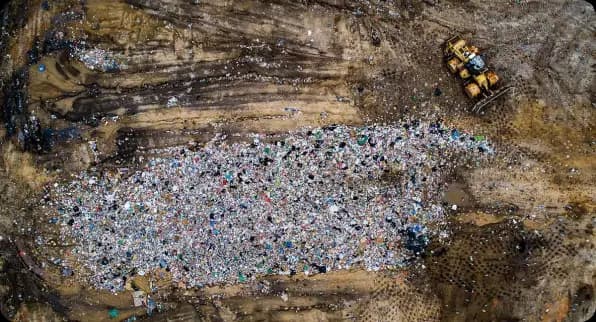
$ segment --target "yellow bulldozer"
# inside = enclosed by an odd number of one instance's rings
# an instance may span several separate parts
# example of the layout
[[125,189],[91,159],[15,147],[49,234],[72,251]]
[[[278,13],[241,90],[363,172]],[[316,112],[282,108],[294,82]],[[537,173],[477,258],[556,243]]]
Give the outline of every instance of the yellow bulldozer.
[[511,87],[500,85],[500,78],[495,72],[488,69],[484,60],[480,55],[480,50],[476,47],[468,44],[461,36],[457,35],[446,41],[445,45],[444,54],[448,69],[453,74],[457,74],[464,82],[465,93],[472,99],[479,99],[476,104],[472,107],[472,112],[479,112],[487,105],[506,93]]

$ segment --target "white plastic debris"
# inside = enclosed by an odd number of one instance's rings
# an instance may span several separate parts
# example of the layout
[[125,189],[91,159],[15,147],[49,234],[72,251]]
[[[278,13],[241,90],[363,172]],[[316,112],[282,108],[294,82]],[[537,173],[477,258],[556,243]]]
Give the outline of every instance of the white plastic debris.
[[133,302],[135,307],[139,307],[145,304],[146,302],[146,297],[144,292],[142,291],[137,291],[133,292]]
[[179,106],[179,102],[177,97],[173,96],[174,97],[170,97],[167,102],[166,107],[170,108],[173,107]]

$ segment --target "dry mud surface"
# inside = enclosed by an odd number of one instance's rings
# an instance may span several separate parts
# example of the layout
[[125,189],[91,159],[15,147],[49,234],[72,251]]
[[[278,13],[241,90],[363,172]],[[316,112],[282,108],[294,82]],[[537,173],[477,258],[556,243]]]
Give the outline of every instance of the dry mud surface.
[[[2,13],[1,64],[2,140],[0,144],[0,313],[17,321],[108,320],[193,321],[587,321],[596,309],[595,289],[594,210],[596,191],[594,85],[596,15],[592,6],[584,1],[475,0],[381,1],[369,0],[251,1],[131,0],[43,1],[11,1]],[[47,210],[39,205],[45,186],[87,169],[133,168],[153,149],[206,142],[217,133],[228,133],[230,141],[241,141],[251,132],[279,135],[305,126],[391,124],[408,119],[442,120],[445,124],[488,137],[497,152],[492,162],[454,166],[445,185],[445,203],[460,205],[449,213],[450,240],[431,242],[423,255],[404,269],[375,272],[354,269],[314,275],[268,276],[248,283],[181,290],[164,271],[134,278],[131,287],[149,292],[162,306],[149,317],[144,307],[133,307],[132,290],[115,294],[90,288],[75,276],[65,277],[52,265],[43,265],[49,255],[67,256],[70,245],[62,245],[47,224]],[[458,80],[449,74],[442,61],[442,43],[453,34],[460,34],[483,50],[489,63],[514,90],[478,114],[474,114]],[[37,234],[56,239],[55,246],[37,247],[34,238]],[[117,309],[119,316],[111,319],[109,309]]]

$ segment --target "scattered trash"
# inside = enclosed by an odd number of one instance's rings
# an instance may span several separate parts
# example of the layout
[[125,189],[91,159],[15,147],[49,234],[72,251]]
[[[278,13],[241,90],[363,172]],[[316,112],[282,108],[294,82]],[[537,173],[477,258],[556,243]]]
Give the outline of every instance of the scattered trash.
[[350,102],[350,98],[343,96],[336,95],[336,99],[338,102],[347,103],[345,102],[349,103]]
[[72,46],[71,51],[71,55],[81,61],[88,68],[92,70],[99,70],[105,72],[111,72],[120,70],[124,66],[122,66],[113,58],[111,53],[103,49],[97,48],[86,49],[84,46],[79,45],[77,46]]
[[484,141],[485,139],[486,138],[482,135],[476,135],[475,137],[474,135],[474,140],[477,141]]
[[74,273],[72,269],[68,267],[64,267],[62,270],[62,275],[66,277],[69,277],[73,275]]
[[153,311],[157,308],[156,302],[152,299],[148,298],[147,301],[147,309],[146,311],[148,315],[152,315]]
[[119,310],[115,308],[112,308],[108,310],[108,315],[110,319],[116,319],[119,315]]
[[360,135],[357,141],[358,145],[362,146],[368,142],[368,136],[366,135]]
[[40,72],[44,72],[46,71],[46,67],[45,64],[40,63],[38,66],[38,71]]
[[166,107],[169,108],[179,106],[179,102],[177,98],[178,97],[170,97],[167,102]]
[[137,291],[133,292],[133,302],[135,307],[139,307],[145,304],[146,304],[146,302],[145,293],[142,291]]
[[416,224],[407,228],[405,248],[409,250],[416,254],[421,254],[429,243],[429,239],[426,233],[426,229],[423,229],[422,226]]
[[238,281],[242,283],[242,282],[246,282],[246,276],[243,274],[239,272],[238,275]]
[[300,109],[292,107],[286,107],[285,106],[284,111],[289,112],[292,114],[297,113],[301,112],[300,111]]

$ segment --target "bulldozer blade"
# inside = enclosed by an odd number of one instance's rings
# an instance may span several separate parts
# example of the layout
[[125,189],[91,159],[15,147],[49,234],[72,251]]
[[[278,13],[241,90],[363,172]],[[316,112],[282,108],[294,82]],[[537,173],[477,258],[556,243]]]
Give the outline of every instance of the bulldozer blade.
[[492,95],[482,99],[475,104],[472,108],[472,112],[478,113],[486,106],[508,92],[512,89],[513,89],[513,86],[507,86],[509,87],[504,87],[499,90]]

